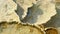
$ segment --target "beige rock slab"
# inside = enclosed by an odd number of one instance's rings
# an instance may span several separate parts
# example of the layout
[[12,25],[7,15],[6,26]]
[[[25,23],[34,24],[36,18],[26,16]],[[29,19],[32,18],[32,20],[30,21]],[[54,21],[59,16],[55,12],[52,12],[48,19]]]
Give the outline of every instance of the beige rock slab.
[[5,21],[10,22],[15,21],[20,22],[19,18],[15,11],[17,8],[17,4],[12,0],[0,0],[0,22]]
[[28,23],[35,24],[41,24],[45,23],[51,19],[51,17],[55,15],[56,14],[55,5],[55,1],[53,0],[37,0],[35,5],[34,3],[33,6],[29,8],[28,7],[28,12],[27,16],[23,19],[23,22],[27,23],[26,22]]

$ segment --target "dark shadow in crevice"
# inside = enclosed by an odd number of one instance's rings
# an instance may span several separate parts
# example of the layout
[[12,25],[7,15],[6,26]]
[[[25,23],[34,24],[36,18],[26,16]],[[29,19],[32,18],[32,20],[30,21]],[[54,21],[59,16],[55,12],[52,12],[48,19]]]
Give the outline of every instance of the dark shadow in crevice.
[[20,6],[17,4],[17,8],[16,12],[20,19],[21,20],[22,20],[22,16],[24,12],[24,9]]
[[27,22],[32,24],[37,22],[38,18],[38,16],[42,15],[43,13],[43,12],[40,8],[35,5],[31,6],[33,7],[28,8],[28,12],[26,17],[21,21],[25,23]]

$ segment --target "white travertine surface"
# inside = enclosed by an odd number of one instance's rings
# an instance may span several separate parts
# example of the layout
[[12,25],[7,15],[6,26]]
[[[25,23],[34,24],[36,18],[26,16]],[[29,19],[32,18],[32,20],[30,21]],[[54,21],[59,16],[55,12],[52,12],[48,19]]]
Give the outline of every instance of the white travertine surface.
[[10,22],[15,21],[20,22],[18,15],[15,13],[15,11],[17,8],[17,4],[12,0],[0,0],[0,22],[5,21]]

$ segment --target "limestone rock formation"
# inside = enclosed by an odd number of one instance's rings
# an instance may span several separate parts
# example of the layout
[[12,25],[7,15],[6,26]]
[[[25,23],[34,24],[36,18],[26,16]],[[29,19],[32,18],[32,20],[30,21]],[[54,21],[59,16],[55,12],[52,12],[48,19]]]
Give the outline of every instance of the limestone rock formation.
[[15,11],[17,8],[17,4],[12,0],[0,0],[0,22],[7,21],[5,22],[10,22],[15,21],[20,22],[19,18]]
[[[22,9],[25,9],[24,13],[25,12],[26,13],[28,14],[26,15],[24,19],[22,19],[22,22],[26,23],[37,24],[41,24],[45,23],[51,19],[51,17],[55,15],[56,14],[55,5],[55,1],[53,0],[39,0],[35,1],[35,3],[30,2],[30,3],[28,1],[30,0],[27,1],[21,0],[24,1],[23,6],[21,5],[20,4],[22,4],[18,2],[21,2],[17,0],[15,1],[18,5],[19,4],[19,5]],[[26,7],[25,5],[27,5],[27,11],[27,13],[26,11],[26,9],[23,7],[25,6]],[[17,12],[20,16],[19,11],[19,10]],[[28,3],[30,4],[26,4]],[[20,11],[22,12],[23,12],[23,11]],[[31,7],[28,7],[29,6]]]
[[[55,0],[0,0],[0,34],[46,34],[47,32],[48,34],[51,33],[51,34],[54,34],[52,32],[55,32],[55,34],[57,33],[57,30],[60,32],[60,30],[59,30],[60,28],[58,27],[60,25],[59,22],[60,22],[60,13],[59,10],[60,10],[60,8],[59,8],[60,6],[59,6],[57,4],[55,5]],[[53,27],[54,30],[50,30],[50,29],[45,30],[44,26],[43,27],[42,26],[38,26],[43,24],[46,23],[46,24],[49,23],[49,22],[46,21],[50,21],[50,24],[52,24],[53,21],[55,27],[57,27],[57,30],[55,30]],[[57,7],[57,12],[58,14],[56,14],[56,9],[55,8]],[[51,18],[53,16],[55,15],[55,17]],[[48,24],[51,27],[51,25]],[[55,14],[56,14],[56,15]],[[52,19],[52,20],[51,19]],[[50,20],[51,20],[51,21]],[[20,22],[21,21],[21,22]],[[55,31],[54,30],[55,30]],[[51,32],[50,32],[51,31]]]

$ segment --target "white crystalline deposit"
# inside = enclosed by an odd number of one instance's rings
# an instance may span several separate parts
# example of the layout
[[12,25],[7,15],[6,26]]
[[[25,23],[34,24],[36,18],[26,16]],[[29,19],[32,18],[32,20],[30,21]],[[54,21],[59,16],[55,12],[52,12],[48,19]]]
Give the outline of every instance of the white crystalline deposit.
[[[34,2],[32,7],[29,7],[27,15],[23,20],[23,22],[28,23],[41,24],[45,23],[49,20],[52,19],[50,18],[56,14],[55,5],[55,1],[53,0],[37,0],[35,3]],[[27,2],[27,1],[26,0],[26,2]],[[25,3],[25,5],[26,5],[26,4]]]
[[18,15],[15,13],[15,11],[17,8],[17,6],[15,2],[12,1],[14,0],[0,0],[0,22],[4,21],[11,22],[13,21],[20,22],[19,19]]

